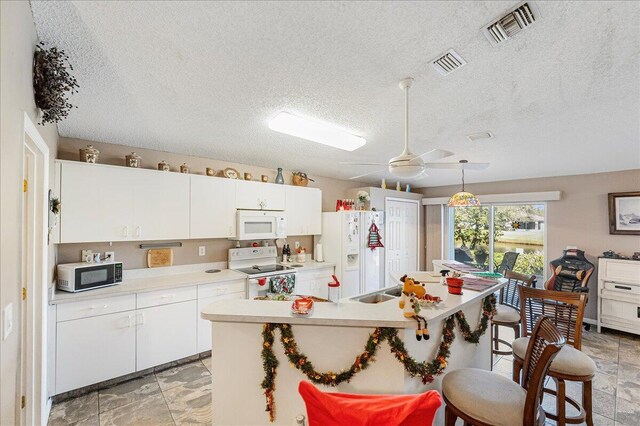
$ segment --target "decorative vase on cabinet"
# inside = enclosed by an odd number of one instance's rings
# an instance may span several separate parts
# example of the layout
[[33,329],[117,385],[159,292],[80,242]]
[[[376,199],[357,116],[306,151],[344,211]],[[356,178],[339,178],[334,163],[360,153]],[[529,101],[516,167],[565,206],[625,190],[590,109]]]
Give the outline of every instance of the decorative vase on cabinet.
[[277,171],[277,175],[275,179],[275,183],[278,184],[284,184],[284,179],[282,173],[282,168],[278,168]]

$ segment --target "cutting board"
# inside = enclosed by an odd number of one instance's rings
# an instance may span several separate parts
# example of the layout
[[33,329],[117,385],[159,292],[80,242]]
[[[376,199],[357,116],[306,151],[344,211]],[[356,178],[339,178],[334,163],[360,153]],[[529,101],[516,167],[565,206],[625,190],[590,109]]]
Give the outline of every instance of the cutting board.
[[148,250],[147,259],[147,263],[149,268],[161,267],[168,266],[172,266],[173,262],[173,250],[170,248],[163,248],[159,249],[152,249]]

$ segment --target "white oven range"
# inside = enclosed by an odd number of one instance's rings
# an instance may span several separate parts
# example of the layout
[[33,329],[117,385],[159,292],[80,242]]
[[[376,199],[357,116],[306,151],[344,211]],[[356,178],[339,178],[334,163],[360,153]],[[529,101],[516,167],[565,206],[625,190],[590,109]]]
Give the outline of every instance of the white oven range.
[[270,290],[268,282],[274,278],[283,278],[291,276],[295,282],[295,269],[285,266],[277,264],[277,249],[274,245],[266,247],[256,247],[229,249],[228,256],[230,269],[243,273],[247,275],[247,297],[250,301],[256,297],[266,295]]

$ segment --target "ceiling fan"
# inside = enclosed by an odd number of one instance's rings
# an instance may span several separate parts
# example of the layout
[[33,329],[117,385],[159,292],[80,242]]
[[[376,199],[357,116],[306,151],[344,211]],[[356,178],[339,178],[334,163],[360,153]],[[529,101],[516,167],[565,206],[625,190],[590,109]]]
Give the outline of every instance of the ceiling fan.
[[440,149],[434,149],[419,155],[413,154],[409,148],[409,101],[408,92],[414,80],[411,76],[400,81],[399,86],[405,93],[405,118],[404,122],[405,128],[404,149],[400,155],[392,158],[386,163],[342,162],[339,164],[359,166],[387,166],[387,169],[381,169],[351,177],[352,180],[387,170],[394,176],[403,179],[409,179],[421,177],[426,177],[425,171],[429,168],[470,169],[483,169],[489,167],[488,163],[456,163],[434,163],[425,161],[434,161],[454,155],[452,152]]

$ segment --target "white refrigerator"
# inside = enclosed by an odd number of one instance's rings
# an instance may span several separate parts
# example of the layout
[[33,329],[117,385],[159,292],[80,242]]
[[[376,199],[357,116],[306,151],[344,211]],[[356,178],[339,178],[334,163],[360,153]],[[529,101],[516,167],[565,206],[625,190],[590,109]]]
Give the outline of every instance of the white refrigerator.
[[371,225],[375,224],[378,230],[380,242],[384,245],[384,212],[372,211],[340,211],[323,213],[322,220],[322,235],[315,241],[322,244],[322,248],[324,260],[335,264],[336,275],[341,283],[341,297],[350,297],[384,288],[385,283],[385,262],[384,247],[380,247],[372,249],[369,246]]

